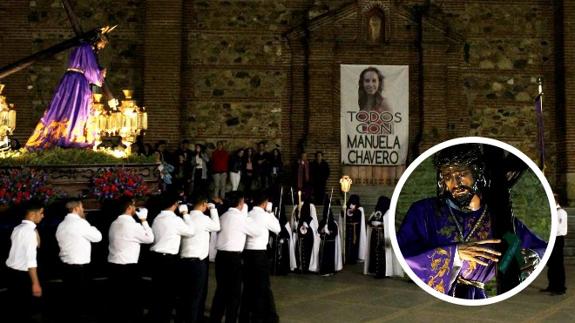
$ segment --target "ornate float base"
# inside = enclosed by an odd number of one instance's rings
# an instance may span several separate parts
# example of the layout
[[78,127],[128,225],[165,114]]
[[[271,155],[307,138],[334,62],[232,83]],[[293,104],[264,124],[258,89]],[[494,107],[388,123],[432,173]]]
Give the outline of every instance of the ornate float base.
[[[92,178],[101,170],[117,168],[122,168],[127,169],[143,177],[144,181],[148,187],[151,194],[158,190],[159,174],[156,164],[132,164],[114,165],[98,164],[96,165],[91,165],[37,166],[31,166],[30,168],[42,170],[48,175],[47,182],[54,190],[64,193],[70,197],[76,197],[87,196],[90,190],[92,183]],[[87,198],[84,203],[86,209],[100,209],[100,204],[95,199]],[[23,167],[2,167],[2,169],[21,168]]]

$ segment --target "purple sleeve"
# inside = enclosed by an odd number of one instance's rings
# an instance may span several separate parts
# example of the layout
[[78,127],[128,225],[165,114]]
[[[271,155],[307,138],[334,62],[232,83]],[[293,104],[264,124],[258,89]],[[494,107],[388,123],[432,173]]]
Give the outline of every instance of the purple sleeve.
[[88,60],[88,64],[85,70],[85,75],[87,79],[90,83],[98,86],[101,87],[103,82],[103,74],[97,61],[96,54],[90,49],[90,55]]
[[85,76],[89,83],[101,86],[103,81],[103,76],[97,61],[97,58],[90,44],[84,44],[74,49],[74,50],[70,56],[69,63],[69,67],[79,69],[83,71]]
[[447,293],[450,288],[450,281],[453,267],[454,257],[456,250],[456,245],[449,245],[447,246],[439,247],[426,251],[414,256],[404,257],[407,263],[417,276],[429,286],[442,293]]
[[443,293],[449,292],[451,275],[456,248],[456,244],[449,244],[442,246],[438,246],[431,241],[433,235],[428,229],[431,224],[427,215],[430,211],[433,215],[433,209],[429,209],[428,205],[416,203],[409,210],[397,234],[398,244],[407,263],[417,276],[424,282],[436,290]]
[[521,241],[521,249],[530,249],[534,251],[538,254],[541,259],[547,247],[547,242],[540,238],[531,231],[529,229],[524,223],[519,220],[515,218],[515,227],[517,235]]

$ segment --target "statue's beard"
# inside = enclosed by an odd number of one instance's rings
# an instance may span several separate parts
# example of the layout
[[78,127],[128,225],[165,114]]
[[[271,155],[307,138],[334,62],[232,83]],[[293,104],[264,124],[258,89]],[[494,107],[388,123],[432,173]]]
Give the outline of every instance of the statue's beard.
[[464,209],[469,208],[469,204],[470,204],[475,194],[473,189],[470,186],[461,185],[452,189],[449,195],[449,199],[457,205],[460,209]]

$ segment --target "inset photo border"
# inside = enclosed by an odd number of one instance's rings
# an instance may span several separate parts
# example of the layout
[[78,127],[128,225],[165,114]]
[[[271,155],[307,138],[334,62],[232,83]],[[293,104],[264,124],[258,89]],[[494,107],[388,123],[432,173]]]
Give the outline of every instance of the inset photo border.
[[433,296],[447,302],[460,305],[475,306],[493,304],[511,297],[520,292],[535,280],[545,267],[555,243],[557,225],[557,211],[552,189],[542,172],[531,159],[515,147],[498,140],[480,137],[463,137],[446,141],[430,148],[413,161],[400,178],[392,196],[388,223],[392,247],[403,269],[418,286]]

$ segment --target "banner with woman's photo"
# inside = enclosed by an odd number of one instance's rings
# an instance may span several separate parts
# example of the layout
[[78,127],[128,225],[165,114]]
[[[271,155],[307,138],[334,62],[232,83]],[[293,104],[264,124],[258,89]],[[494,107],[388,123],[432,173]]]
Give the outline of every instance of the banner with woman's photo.
[[398,66],[394,65],[341,65],[341,147],[342,163],[346,165],[387,165],[391,166],[405,164],[408,146],[409,104],[409,70],[407,65]]

